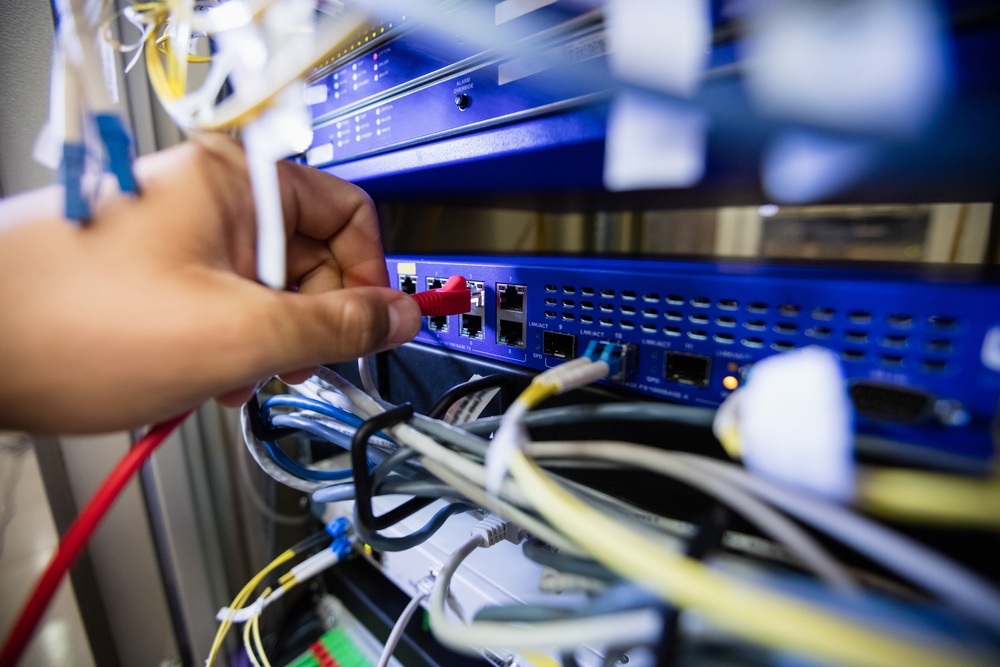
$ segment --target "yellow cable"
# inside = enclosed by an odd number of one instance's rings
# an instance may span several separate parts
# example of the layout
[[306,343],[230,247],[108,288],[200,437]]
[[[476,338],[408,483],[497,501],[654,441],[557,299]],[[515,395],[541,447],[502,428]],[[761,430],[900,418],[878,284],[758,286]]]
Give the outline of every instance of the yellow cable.
[[[256,615],[245,622],[242,634],[244,645],[244,649],[247,655],[254,667],[262,667],[257,658],[257,653],[254,651],[251,638],[251,627]],[[264,597],[270,589],[266,589],[261,597]]]
[[739,432],[738,427],[734,424],[719,430],[716,434],[721,444],[728,455],[733,459],[739,459],[742,454],[740,445]]
[[[297,554],[291,548],[280,554],[252,578],[237,595],[228,608],[233,612],[243,607],[249,597],[265,577],[273,570],[282,564],[293,558]],[[211,667],[213,662],[232,623],[231,619],[227,616],[221,623],[214,640],[208,657],[206,661],[206,667]]]
[[165,103],[175,102],[177,98],[172,91],[166,76],[162,61],[159,56],[156,46],[155,29],[150,31],[144,47],[147,73],[155,93],[159,99]]
[[862,625],[795,600],[713,571],[699,562],[667,549],[581,501],[555,483],[522,452],[517,451],[511,461],[511,471],[537,511],[608,567],[648,587],[673,604],[697,609],[722,628],[770,647],[811,655],[831,662],[869,666],[884,665],[907,665],[911,667],[951,667],[958,664],[987,665],[985,661],[882,634]]
[[[164,34],[156,40],[157,47],[160,53],[169,57],[173,58],[173,50],[171,45],[171,41],[168,35]],[[203,56],[188,54],[187,59],[187,63],[208,63],[212,61],[212,56]]]
[[[644,585],[675,605],[695,608],[729,631],[771,647],[809,654],[824,660],[867,666],[904,664],[913,667],[944,667],[959,664],[986,665],[975,657],[906,642],[804,603],[713,571],[700,562],[673,551],[628,528],[582,501],[557,484],[521,450],[515,450],[510,462],[510,471],[538,512],[607,567]],[[557,391],[557,387],[544,383],[533,383],[516,399],[533,407]]]
[[937,525],[958,526],[996,530],[1000,528],[1000,477],[985,480],[933,473],[887,469],[865,469],[859,473],[857,481],[857,502],[864,509],[891,519]]
[[[333,53],[342,47],[348,36],[353,34],[359,26],[365,25],[368,21],[358,18],[344,34],[346,35],[305,66],[296,71],[286,74],[273,91],[269,93],[246,108],[241,109],[239,105],[245,104],[241,100],[230,98],[220,104],[217,108],[218,117],[214,121],[198,124],[199,129],[210,130],[227,130],[236,128],[255,118],[269,108],[276,97],[295,81],[305,76],[319,64],[325,60]],[[235,106],[235,111],[229,108]]]
[[252,631],[255,645],[257,649],[261,663],[261,667],[272,667],[267,657],[262,641],[259,626],[260,615],[258,614],[252,618]]
[[548,398],[556,394],[558,389],[556,385],[546,382],[532,382],[517,399],[523,402],[527,403],[529,407],[533,408]]

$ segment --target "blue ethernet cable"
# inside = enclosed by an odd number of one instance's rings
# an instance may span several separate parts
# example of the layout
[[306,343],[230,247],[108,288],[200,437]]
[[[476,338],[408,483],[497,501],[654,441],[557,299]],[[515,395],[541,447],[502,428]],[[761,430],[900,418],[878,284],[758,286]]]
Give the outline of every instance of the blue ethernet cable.
[[[313,469],[299,463],[289,456],[272,441],[264,441],[265,450],[274,462],[287,473],[313,482],[340,481],[350,478],[353,474],[352,468],[330,471]],[[342,433],[318,423],[304,418],[287,415],[276,415],[271,422],[276,426],[293,428],[303,431],[339,446],[350,449],[350,435]],[[378,462],[368,459],[369,469],[373,469]]]
[[293,415],[273,415],[270,420],[272,425],[278,427],[287,427],[302,431],[349,451],[351,447],[352,434],[339,431],[324,424],[306,418]]
[[354,427],[360,426],[365,420],[348,411],[325,402],[303,396],[291,394],[279,394],[270,397],[264,402],[261,408],[262,412],[262,419],[267,420],[271,408],[279,406],[284,407],[292,407],[312,411],[344,423]]
[[265,449],[274,463],[287,473],[308,481],[317,482],[325,482],[340,481],[350,478],[354,472],[350,468],[339,470],[329,471],[315,470],[302,465],[290,457],[272,441],[263,441]]

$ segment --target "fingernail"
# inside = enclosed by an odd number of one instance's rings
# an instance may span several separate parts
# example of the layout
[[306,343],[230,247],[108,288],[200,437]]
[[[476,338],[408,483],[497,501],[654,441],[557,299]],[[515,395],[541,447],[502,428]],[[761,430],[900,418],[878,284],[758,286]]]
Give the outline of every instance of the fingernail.
[[408,296],[403,296],[389,303],[388,307],[389,329],[387,343],[394,345],[399,345],[412,339],[420,329],[421,317],[418,305]]

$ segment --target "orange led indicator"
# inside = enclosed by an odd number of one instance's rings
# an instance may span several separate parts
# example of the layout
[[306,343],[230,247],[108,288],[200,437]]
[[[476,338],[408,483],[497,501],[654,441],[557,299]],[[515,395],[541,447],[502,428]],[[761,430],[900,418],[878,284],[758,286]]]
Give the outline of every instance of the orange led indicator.
[[723,380],[723,384],[726,389],[731,391],[736,389],[738,387],[739,383],[738,379],[734,376],[726,376]]

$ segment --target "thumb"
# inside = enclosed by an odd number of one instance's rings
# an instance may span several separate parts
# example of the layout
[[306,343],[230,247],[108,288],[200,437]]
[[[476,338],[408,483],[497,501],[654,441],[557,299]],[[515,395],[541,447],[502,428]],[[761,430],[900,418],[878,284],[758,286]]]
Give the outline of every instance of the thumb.
[[419,308],[412,298],[397,290],[380,287],[352,287],[318,293],[271,292],[265,306],[266,312],[260,320],[268,330],[260,332],[262,372],[266,374],[274,374],[324,363],[346,361],[378,351],[395,347],[413,338],[420,329],[421,319]]

